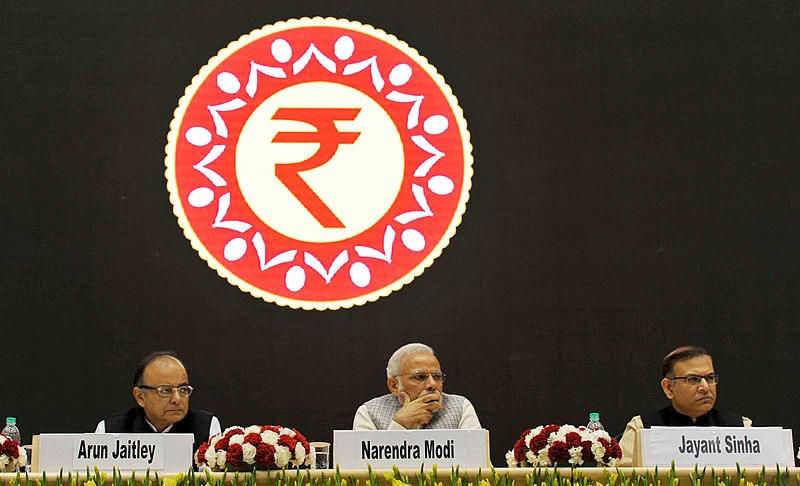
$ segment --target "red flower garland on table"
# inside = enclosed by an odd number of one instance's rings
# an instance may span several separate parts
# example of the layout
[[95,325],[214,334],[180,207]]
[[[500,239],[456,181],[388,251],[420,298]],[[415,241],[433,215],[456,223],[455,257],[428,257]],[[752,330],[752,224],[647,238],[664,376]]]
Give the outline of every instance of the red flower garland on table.
[[305,466],[313,468],[315,452],[303,435],[295,429],[279,426],[265,426],[254,425],[244,428],[238,426],[230,427],[221,434],[216,435],[200,446],[193,457],[198,467],[209,467],[214,470],[223,470],[229,467],[234,468],[280,468]]
[[616,440],[612,438],[604,431],[592,431],[583,426],[577,427],[570,425],[549,425],[525,430],[506,456],[509,467],[547,466],[567,463],[573,466],[578,466],[587,463],[595,463],[599,465],[615,466],[622,456],[622,451]]

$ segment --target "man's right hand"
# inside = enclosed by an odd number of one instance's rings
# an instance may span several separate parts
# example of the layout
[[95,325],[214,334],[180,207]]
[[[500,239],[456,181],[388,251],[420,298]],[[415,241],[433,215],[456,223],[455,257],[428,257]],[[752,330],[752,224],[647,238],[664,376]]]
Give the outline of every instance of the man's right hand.
[[442,408],[440,393],[435,392],[421,396],[412,401],[406,392],[400,391],[397,396],[403,404],[401,408],[395,415],[393,419],[395,422],[407,429],[417,429],[431,421],[434,413]]

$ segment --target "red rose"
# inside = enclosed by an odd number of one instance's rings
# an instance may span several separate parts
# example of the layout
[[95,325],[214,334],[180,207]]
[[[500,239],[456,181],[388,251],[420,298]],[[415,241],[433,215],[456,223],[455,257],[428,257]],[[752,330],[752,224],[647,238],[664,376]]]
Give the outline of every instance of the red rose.
[[611,455],[615,458],[620,459],[622,458],[622,450],[620,445],[616,439],[612,438],[610,443],[613,451]]
[[244,439],[244,443],[248,443],[254,446],[256,446],[262,442],[261,435],[257,433],[251,433],[246,435]]
[[594,455],[592,451],[592,441],[582,441],[581,446],[582,450],[581,451],[582,459],[586,462],[595,462]]
[[546,436],[544,437],[549,437],[551,433],[554,433],[559,431],[561,426],[559,425],[552,424],[543,428],[542,433]]
[[207,463],[205,458],[205,454],[210,446],[210,444],[206,442],[200,446],[195,454],[195,462],[197,466],[201,466],[203,464]]
[[263,442],[257,446],[256,449],[255,459],[258,464],[265,467],[271,467],[275,465],[275,460],[274,456],[275,448],[271,445]]
[[15,459],[19,458],[19,447],[17,442],[8,438],[2,445],[3,452],[8,456]]
[[233,436],[239,434],[244,434],[244,430],[242,429],[237,427],[237,428],[232,429],[226,433],[224,437],[225,439],[229,439]]
[[306,454],[310,454],[310,445],[305,436],[303,436],[300,432],[295,429],[291,429],[295,432],[295,438],[297,442],[301,443],[304,449]]
[[281,427],[274,426],[266,425],[267,426],[262,426],[261,432],[269,431],[271,431],[280,434]]
[[565,441],[569,448],[578,447],[581,445],[581,439],[580,435],[576,432],[570,432],[565,435]]
[[240,467],[243,462],[243,452],[241,444],[231,444],[227,450],[226,459],[227,463],[234,467]]
[[297,441],[296,439],[288,435],[280,435],[276,444],[286,446],[290,450],[293,455],[296,447]]
[[544,429],[543,431],[531,438],[528,445],[529,449],[533,452],[534,455],[537,455],[541,449],[542,449],[547,445],[547,441],[548,435],[544,433]]
[[616,440],[612,438],[610,441],[603,438],[598,438],[598,441],[603,445],[605,449],[605,453],[603,457],[603,462],[608,462],[611,458],[615,458],[620,459],[622,456],[622,452],[620,447]]
[[524,440],[524,436],[515,443],[514,448],[514,457],[517,462],[521,462],[526,459],[526,448]]
[[548,457],[554,464],[558,463],[562,463],[568,461],[570,457],[568,447],[566,443],[562,441],[554,441],[550,446],[548,453]]
[[229,443],[229,439],[227,438],[221,438],[223,439],[218,440],[214,447],[216,451],[225,450],[228,448]]
[[298,441],[303,442],[307,442],[307,440],[300,432],[293,428],[292,430],[295,434],[295,437]]

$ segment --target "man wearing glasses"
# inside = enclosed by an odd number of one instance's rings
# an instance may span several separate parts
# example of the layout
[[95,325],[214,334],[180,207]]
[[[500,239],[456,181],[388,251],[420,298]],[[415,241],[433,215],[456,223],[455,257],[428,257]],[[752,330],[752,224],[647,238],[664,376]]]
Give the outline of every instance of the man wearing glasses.
[[723,412],[714,408],[716,397],[716,386],[719,381],[719,376],[714,370],[712,358],[703,348],[696,346],[684,346],[671,351],[662,361],[662,375],[661,386],[664,393],[672,404],[658,411],[634,417],[627,425],[620,443],[624,455],[619,466],[629,466],[632,460],[636,431],[654,426],[751,426],[752,422],[749,418]]
[[111,416],[98,423],[95,433],[194,433],[194,451],[211,436],[222,432],[218,418],[207,412],[188,408],[189,398],[194,388],[189,385],[188,375],[184,366],[175,353],[170,351],[153,352],[140,361],[135,372],[133,382],[133,395],[138,405],[126,411]]
[[387,367],[387,383],[390,393],[368,401],[359,407],[356,413],[353,426],[353,430],[377,430],[432,429],[479,429],[481,426],[473,406],[466,397],[442,393],[445,377],[438,360],[429,346],[418,343],[412,343],[401,347],[389,359]]

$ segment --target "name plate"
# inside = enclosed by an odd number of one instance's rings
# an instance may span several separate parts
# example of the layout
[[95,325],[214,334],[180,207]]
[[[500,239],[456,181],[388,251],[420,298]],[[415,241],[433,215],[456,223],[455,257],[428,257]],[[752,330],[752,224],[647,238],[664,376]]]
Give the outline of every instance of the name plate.
[[365,469],[368,464],[377,469],[389,469],[396,465],[402,468],[419,468],[422,463],[429,467],[436,463],[439,467],[459,466],[467,468],[489,467],[489,438],[488,431],[484,429],[458,430],[437,429],[435,430],[389,430],[367,431],[335,430],[333,447],[334,457],[334,465],[344,469]]
[[654,427],[639,431],[641,450],[641,466],[670,466],[673,460],[676,466],[733,466],[737,464],[749,467],[754,466],[771,465],[794,466],[792,431],[778,427]]
[[95,467],[103,471],[110,471],[114,468],[125,471],[142,471],[146,470],[175,473],[188,471],[192,467],[193,445],[193,434],[87,434],[41,434],[38,439],[38,458],[37,471],[55,472],[60,470],[85,471],[87,467],[92,471]]

